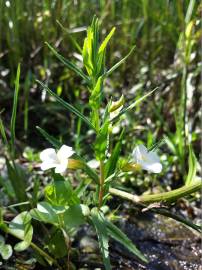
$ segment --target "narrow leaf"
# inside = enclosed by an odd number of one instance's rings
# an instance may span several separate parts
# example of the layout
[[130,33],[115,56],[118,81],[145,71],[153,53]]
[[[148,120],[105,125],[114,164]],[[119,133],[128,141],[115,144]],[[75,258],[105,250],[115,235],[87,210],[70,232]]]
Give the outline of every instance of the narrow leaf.
[[112,119],[112,121],[113,121],[117,120],[120,116],[131,110],[141,102],[149,96],[155,91],[159,88],[157,86],[156,88],[146,94],[140,98],[136,100],[131,104],[127,107],[120,111],[120,112],[117,116]]
[[108,76],[122,64],[131,54],[134,50],[136,46],[133,46],[129,53],[122,59],[117,63],[109,70],[105,73],[105,76]]
[[107,178],[112,174],[113,174],[116,168],[117,162],[118,161],[121,149],[123,136],[124,134],[124,129],[121,133],[121,134],[118,141],[115,146],[113,151],[110,157],[105,166],[105,177]]
[[0,133],[2,137],[4,145],[7,146],[8,146],[8,142],[6,134],[4,125],[2,120],[0,117]]
[[96,230],[97,236],[98,236],[99,246],[102,253],[104,265],[106,270],[110,270],[111,268],[109,255],[108,246],[109,248],[108,241],[109,241],[106,224],[105,225],[105,220],[101,213],[96,209],[94,209],[96,208],[92,209],[91,214],[93,224]]
[[63,144],[52,136],[50,135],[43,129],[38,126],[36,127],[37,129],[47,141],[48,141],[57,149],[59,149],[62,145]]
[[68,60],[66,59],[55,50],[49,43],[45,42],[45,43],[50,49],[57,58],[68,68],[73,71],[85,80],[88,84],[90,83],[89,79],[83,72],[83,71],[74,64]]
[[148,261],[145,257],[136,247],[128,237],[117,227],[112,223],[111,222],[106,220],[106,224],[109,235],[111,237],[122,244],[123,245],[130,251],[140,259],[144,262],[147,263]]
[[197,160],[194,153],[192,146],[190,144],[189,149],[189,157],[188,161],[189,169],[187,177],[185,182],[186,186],[191,185],[195,179],[197,166]]
[[76,115],[80,118],[86,123],[93,129],[94,129],[94,127],[91,123],[88,118],[83,115],[83,114],[70,104],[65,101],[58,96],[58,95],[48,88],[45,84],[38,80],[36,80],[49,94],[56,98],[57,102],[61,104],[64,108],[70,111]]
[[102,43],[100,47],[98,52],[99,54],[103,52],[105,49],[109,41],[114,33],[116,28],[114,27],[113,27],[109,34],[107,36]]
[[11,123],[10,127],[11,131],[11,150],[14,156],[15,151],[14,147],[15,139],[15,131],[16,119],[17,107],[19,91],[19,87],[20,71],[20,64],[18,64],[17,72],[15,82],[15,90],[13,104],[12,114],[11,119]]

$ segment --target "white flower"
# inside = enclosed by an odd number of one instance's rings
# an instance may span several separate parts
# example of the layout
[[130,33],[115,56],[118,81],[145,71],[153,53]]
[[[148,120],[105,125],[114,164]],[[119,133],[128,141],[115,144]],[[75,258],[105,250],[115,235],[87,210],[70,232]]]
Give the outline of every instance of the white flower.
[[140,145],[134,148],[132,155],[136,164],[138,164],[142,169],[155,173],[160,173],[162,170],[162,164],[160,163],[160,159],[155,151],[148,151],[146,147],[144,145]]
[[87,164],[89,167],[93,169],[97,169],[98,168],[100,164],[99,161],[98,161],[95,159],[92,160],[87,163]]
[[55,168],[55,172],[58,173],[63,173],[66,171],[68,163],[68,158],[72,156],[74,153],[73,148],[65,145],[61,145],[63,146],[56,152],[55,149],[51,148],[48,148],[44,150],[40,153],[40,159],[42,160],[41,169],[43,170],[47,170],[51,168]]

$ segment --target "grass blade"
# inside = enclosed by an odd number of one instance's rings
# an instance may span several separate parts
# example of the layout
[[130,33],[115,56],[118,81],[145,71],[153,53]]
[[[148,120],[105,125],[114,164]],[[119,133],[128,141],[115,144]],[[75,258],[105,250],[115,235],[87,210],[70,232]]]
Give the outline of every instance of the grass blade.
[[2,120],[0,117],[0,133],[2,137],[4,145],[7,146],[8,146],[8,142],[6,134],[4,125]]
[[19,91],[19,87],[20,71],[20,64],[18,64],[17,72],[16,76],[15,85],[15,90],[13,103],[13,107],[11,119],[11,123],[10,127],[11,131],[11,151],[14,157],[15,151],[15,146],[14,148],[15,138],[15,131],[16,119],[17,107]]
[[196,177],[195,178],[196,174],[197,164],[197,160],[192,147],[190,144],[189,149],[189,157],[188,161],[189,169],[188,174],[186,178],[185,183],[186,186],[191,185],[194,181]]

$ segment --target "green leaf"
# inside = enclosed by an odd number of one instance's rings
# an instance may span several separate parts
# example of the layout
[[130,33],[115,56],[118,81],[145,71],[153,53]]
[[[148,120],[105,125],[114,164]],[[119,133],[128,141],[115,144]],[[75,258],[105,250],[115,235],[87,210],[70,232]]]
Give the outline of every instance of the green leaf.
[[105,166],[105,178],[107,178],[115,172],[116,166],[120,155],[122,143],[123,138],[124,134],[124,130],[123,130],[120,135],[118,142],[117,142],[115,147],[114,148],[112,153]]
[[60,104],[66,109],[70,111],[76,115],[84,121],[90,128],[95,129],[93,125],[91,123],[88,118],[83,115],[83,114],[70,104],[65,101],[62,99],[55,93],[48,88],[45,84],[38,80],[36,80],[49,94],[56,98],[57,102]]
[[131,54],[134,50],[136,46],[133,46],[129,53],[122,59],[117,63],[109,70],[105,73],[105,77],[109,76],[109,75],[121,65]]
[[15,142],[15,129],[16,121],[17,107],[19,91],[19,87],[20,73],[20,64],[18,64],[17,72],[16,76],[15,85],[15,90],[13,104],[12,114],[11,119],[11,123],[10,127],[11,131],[11,150],[14,156],[15,150],[14,144]]
[[188,174],[186,178],[185,183],[186,186],[191,185],[194,181],[196,177],[195,178],[196,174],[197,164],[197,160],[192,147],[193,146],[189,145],[189,157],[188,161],[189,169]]
[[103,160],[105,158],[105,154],[106,150],[107,150],[109,137],[108,134],[109,121],[107,120],[100,129],[100,130],[96,138],[96,140],[94,146],[95,153],[96,157],[96,159],[101,160]]
[[99,49],[98,54],[104,53],[103,52],[105,49],[109,41],[113,35],[116,29],[117,28],[113,27],[109,34],[107,36],[102,43]]
[[51,231],[51,235],[48,236],[46,241],[49,252],[54,255],[55,258],[61,258],[67,255],[67,249],[63,234],[62,235],[62,231],[57,228],[53,227],[53,230]]
[[66,59],[61,55],[47,42],[44,43],[50,48],[50,49],[57,58],[69,69],[73,71],[81,77],[89,84],[90,82],[88,76],[86,76],[80,68],[79,68],[73,63]]
[[111,237],[122,244],[123,245],[130,251],[140,259],[144,262],[147,263],[148,261],[145,257],[136,247],[128,237],[117,227],[112,223],[109,221],[105,220],[105,224],[106,224],[109,236]]
[[91,108],[95,109],[99,109],[100,105],[100,100],[101,92],[102,88],[103,80],[102,76],[100,76],[97,81],[96,85],[92,91],[89,101],[89,103],[91,107]]
[[5,244],[5,242],[4,237],[0,235],[0,254],[4,260],[8,260],[12,255],[13,251],[11,245],[7,244]]
[[37,208],[31,210],[30,213],[31,217],[41,222],[48,223],[52,224],[57,226],[59,224],[58,219],[58,217],[52,206],[49,203],[45,202],[41,202],[37,204]]
[[149,96],[155,91],[159,88],[157,86],[156,88],[146,94],[140,98],[136,100],[131,104],[127,107],[120,111],[120,113],[114,118],[111,120],[113,121],[117,120],[120,116],[131,110],[141,102]]
[[80,201],[79,199],[74,192],[70,183],[67,179],[66,181],[54,181],[54,183],[47,186],[46,185],[45,191],[45,195],[47,200],[53,205],[57,206],[74,205],[79,203]]
[[105,220],[102,214],[95,208],[94,207],[91,211],[91,219],[96,230],[97,236],[98,236],[99,246],[102,253],[104,265],[106,270],[110,270],[111,268],[109,254],[108,247],[109,249],[109,243],[108,245],[109,239],[106,224]]
[[0,133],[2,137],[4,145],[7,146],[8,146],[8,142],[6,134],[4,125],[2,120],[0,117]]
[[84,218],[81,206],[79,205],[75,205],[71,206],[65,211],[63,216],[64,222],[64,224],[67,230],[71,228],[79,227],[80,225],[84,223]]
[[23,202],[27,200],[26,189],[26,184],[27,178],[25,173],[23,169],[17,164],[16,165],[13,161],[12,163],[7,160],[6,159],[6,164],[8,172],[8,177],[11,183],[12,187],[19,202]]
[[9,225],[9,231],[10,233],[18,238],[22,239],[23,240],[19,243],[15,245],[14,249],[19,252],[22,251],[23,251],[29,247],[31,243],[33,234],[33,228],[31,224],[31,215],[27,212],[25,211],[21,213],[12,220]]
[[48,141],[57,149],[59,149],[62,145],[63,144],[52,136],[50,135],[43,129],[38,126],[36,127],[38,131],[42,134],[44,138]]

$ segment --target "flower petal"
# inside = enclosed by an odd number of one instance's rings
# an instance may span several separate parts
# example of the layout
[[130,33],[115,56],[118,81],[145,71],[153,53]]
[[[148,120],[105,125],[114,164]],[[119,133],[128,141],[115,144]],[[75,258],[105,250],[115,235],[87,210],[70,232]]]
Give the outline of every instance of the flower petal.
[[95,159],[92,160],[87,163],[87,164],[90,168],[95,169],[97,169],[99,166],[99,161],[98,161]]
[[138,163],[140,162],[138,161],[144,160],[146,157],[148,153],[147,148],[143,145],[139,145],[135,147],[132,153],[132,155],[134,159],[135,162]]
[[162,170],[162,164],[157,162],[155,163],[153,163],[143,162],[141,165],[143,169],[154,173],[160,173]]
[[67,167],[67,164],[60,164],[58,165],[57,165],[55,169],[55,173],[59,173],[62,174],[66,171]]
[[41,165],[41,169],[44,171],[50,169],[51,168],[55,168],[58,164],[52,162],[48,162],[44,161]]
[[147,159],[151,162],[153,162],[160,163],[160,159],[156,152],[152,151],[147,154]]
[[57,157],[55,149],[51,148],[48,148],[44,150],[40,153],[40,159],[43,161],[49,160],[56,161],[57,159]]
[[61,162],[62,164],[63,160],[67,159],[72,156],[75,152],[73,151],[72,147],[66,146],[67,145],[62,145],[62,146],[57,153],[57,156],[60,162]]

